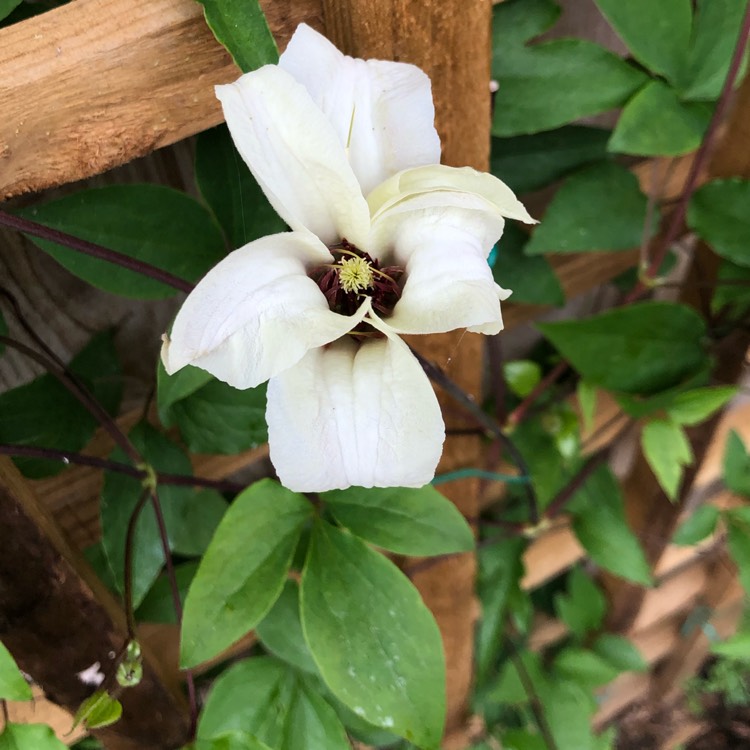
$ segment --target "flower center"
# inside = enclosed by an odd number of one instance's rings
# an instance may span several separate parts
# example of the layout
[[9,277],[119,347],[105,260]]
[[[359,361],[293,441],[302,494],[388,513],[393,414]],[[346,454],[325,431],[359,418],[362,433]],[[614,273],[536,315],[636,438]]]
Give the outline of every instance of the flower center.
[[360,292],[372,287],[374,274],[371,264],[363,257],[356,256],[345,258],[340,261],[338,271],[338,279],[342,289],[347,293]]

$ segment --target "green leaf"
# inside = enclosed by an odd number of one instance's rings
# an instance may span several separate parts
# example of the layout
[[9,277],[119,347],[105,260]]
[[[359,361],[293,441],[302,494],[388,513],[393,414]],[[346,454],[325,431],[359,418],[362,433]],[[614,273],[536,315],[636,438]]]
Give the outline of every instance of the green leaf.
[[244,74],[267,64],[274,64],[278,62],[278,50],[258,0],[198,0],[203,6],[206,20],[216,38],[227,50]]
[[645,456],[659,483],[671,502],[676,499],[684,467],[688,466],[693,460],[692,448],[682,427],[672,421],[656,419],[647,423],[643,429],[641,437],[641,443]]
[[621,489],[609,467],[603,466],[596,470],[585,483],[568,507],[573,516],[573,529],[579,541],[594,562],[609,572],[639,584],[648,586],[652,584],[650,569],[637,538],[628,526]]
[[626,105],[619,119],[608,145],[610,151],[627,154],[647,156],[678,156],[694,151],[699,147],[711,117],[712,109],[708,104],[680,101],[675,90],[660,81],[651,81],[638,92]]
[[712,644],[711,648],[711,652],[716,655],[740,661],[746,662],[750,661],[750,633],[746,632],[740,632],[722,642]]
[[269,746],[259,740],[251,734],[241,731],[229,731],[207,740],[203,739],[198,739],[194,746],[195,750],[272,750]]
[[695,509],[691,514],[679,527],[676,531],[672,541],[675,544],[683,546],[691,546],[698,543],[715,532],[716,527],[719,517],[719,511],[714,505],[704,504]]
[[21,701],[25,701],[32,700],[33,696],[30,688],[17,666],[12,656],[6,647],[0,641],[0,700]]
[[67,750],[67,746],[56,737],[51,727],[43,724],[20,724],[8,723],[0,735],[0,750]]
[[535,690],[539,691],[546,681],[542,668],[539,654],[527,651],[520,651],[514,659],[508,659],[500,669],[497,681],[491,692],[490,697],[504,704],[513,705],[523,705],[529,702],[530,697],[527,691],[526,681],[520,677],[518,666],[520,665],[528,677],[528,681]]
[[524,247],[529,242],[529,235],[514,225],[506,225],[503,236],[496,247],[499,250],[491,262],[494,278],[503,287],[513,291],[512,299],[514,303],[549,305],[561,306],[565,301],[565,296],[560,282],[548,260],[542,257],[530,257],[525,254]]
[[559,749],[582,750],[598,750],[596,743],[597,739],[591,727],[593,715],[597,706],[590,690],[575,682],[560,680],[549,680],[542,688],[540,696],[543,712]]
[[741,266],[722,258],[718,271],[716,283],[711,303],[712,312],[717,313],[724,307],[728,306],[732,308],[732,313],[739,318],[750,308],[750,266]]
[[[524,729],[513,729],[503,733],[501,747],[505,750],[548,750],[548,745],[543,736],[536,734]],[[484,747],[481,745],[471,750],[492,750],[497,747],[494,743],[492,745],[488,744]]]
[[498,65],[508,47],[522,47],[524,43],[550,29],[558,19],[561,12],[559,7],[554,0],[506,0],[502,7],[496,6],[493,13],[493,52],[495,57],[494,64]]
[[584,430],[589,431],[592,429],[594,420],[598,393],[597,387],[585,380],[581,379],[578,383],[576,393],[583,422]]
[[284,231],[285,225],[270,204],[239,154],[225,124],[200,133],[197,138],[195,164],[196,180],[202,196],[210,207],[224,231],[231,248],[236,249],[255,239]]
[[618,676],[621,670],[591,650],[578,647],[569,646],[560,651],[553,662],[553,670],[563,679],[569,679],[583,686],[591,689],[605,685]]
[[727,542],[731,557],[738,569],[740,581],[746,593],[750,595],[750,507],[742,507],[729,510],[723,514],[724,521],[727,527]]
[[193,666],[215,656],[250,630],[265,616],[281,593],[302,528],[312,515],[312,506],[301,496],[270,480],[261,480],[242,492],[233,502],[216,531],[190,588],[185,604],[181,649],[181,666]]
[[[698,0],[693,26],[693,33],[686,67],[681,78],[681,97],[690,100],[714,100],[718,98],[727,75],[732,56],[741,27],[742,18],[746,5],[745,0]],[[738,80],[743,80],[744,64],[739,73]]]
[[525,251],[529,255],[586,251],[609,251],[630,249],[641,245],[648,198],[641,192],[636,176],[620,164],[602,163],[584,169],[569,177],[555,194],[546,211],[542,223],[537,226]]
[[697,424],[705,420],[722,407],[737,393],[737,388],[733,386],[718,386],[691,390],[677,394],[672,403],[667,409],[667,413],[670,419],[678,424],[690,426]]
[[[176,624],[177,622],[169,579],[166,574],[161,574],[147,593],[136,611],[136,621],[141,622],[164,623]],[[175,576],[181,601],[184,601],[189,587],[194,577],[198,567],[198,561],[190,561],[175,566]]]
[[676,81],[682,73],[685,65],[692,24],[692,9],[690,0],[662,0],[657,5],[650,0],[595,0],[596,4],[636,59],[654,72]]
[[299,586],[295,581],[287,580],[281,594],[271,609],[255,629],[256,634],[265,648],[275,656],[302,671],[317,674],[317,668],[304,639],[300,617],[299,604]]
[[4,19],[11,14],[11,13],[23,0],[0,0],[0,20]]
[[517,194],[539,189],[565,176],[576,168],[607,158],[606,145],[611,132],[605,129],[579,125],[569,125],[558,129],[530,135],[524,135],[506,138],[492,138],[490,172],[502,180]]
[[185,366],[173,375],[168,375],[160,359],[157,366],[157,398],[159,419],[165,426],[170,427],[174,425],[174,421],[171,415],[171,407],[179,401],[186,398],[201,388],[213,379],[212,375],[206,371],[190,365]]
[[750,497],[750,455],[740,435],[735,431],[731,431],[727,439],[723,462],[723,478],[726,485],[731,491],[743,496]]
[[[92,438],[98,422],[56,378],[49,374],[45,374],[26,384],[0,394],[0,442],[75,451],[80,451]],[[108,413],[116,414],[119,404],[121,389],[121,373],[111,334],[106,332],[95,336],[70,362],[69,369],[80,378]],[[59,473],[66,467],[62,462],[19,458],[14,460],[21,472],[32,479]]]
[[634,644],[625,637],[608,633],[603,633],[592,644],[593,651],[613,666],[620,672],[627,671],[643,672],[648,670],[648,664]]
[[519,398],[523,398],[529,395],[540,381],[542,375],[541,366],[532,360],[515,360],[504,363],[503,368],[503,376],[510,390]]
[[384,549],[401,554],[425,556],[472,550],[474,546],[473,532],[454,504],[432,486],[419,488],[367,488],[354,487],[344,490],[333,490],[322,495],[336,520],[355,535]]
[[313,657],[328,688],[346,705],[371,724],[387,729],[428,750],[439,747],[445,719],[445,670],[440,633],[432,616],[415,588],[394,564],[353,536],[320,521],[315,526],[301,583],[301,613],[304,634]]
[[[225,246],[219,229],[210,213],[198,202],[184,193],[163,186],[129,184],[87,189],[59,199],[18,211],[20,215],[45,225],[153,265],[188,281],[196,281],[225,255]],[[88,256],[49,241],[30,238],[34,243],[47,252],[69,271],[97,288],[127,297],[153,299],[173,296],[177,290],[153,279],[109,262]]]
[[687,223],[718,255],[744,267],[750,267],[750,216],[748,209],[750,202],[750,180],[734,179],[713,181],[701,187],[693,194],[688,208]]
[[228,669],[214,682],[204,707],[198,729],[198,739],[202,741],[221,736],[230,731],[240,731],[248,733],[275,750],[350,750],[344,730],[333,709],[321,696],[317,685],[270,657],[259,657],[240,662]]
[[608,311],[583,320],[541,324],[536,325],[584,378],[605,389],[634,394],[650,395],[668,389],[695,372],[707,363],[708,359],[702,340],[706,334],[705,322],[697,312],[685,305],[665,302],[646,302]]
[[568,576],[568,586],[567,594],[558,594],[555,598],[555,608],[559,616],[575,636],[581,639],[589,632],[598,629],[602,624],[606,609],[606,599],[594,582],[579,568],[574,568]]
[[82,723],[90,730],[109,726],[117,722],[122,714],[122,706],[119,701],[113,698],[104,690],[98,690],[84,701],[76,712],[73,721],[73,729]]

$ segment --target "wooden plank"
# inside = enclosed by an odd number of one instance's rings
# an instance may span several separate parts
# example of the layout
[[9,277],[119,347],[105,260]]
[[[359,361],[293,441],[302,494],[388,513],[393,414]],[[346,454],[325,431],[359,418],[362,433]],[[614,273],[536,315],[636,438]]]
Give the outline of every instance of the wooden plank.
[[525,569],[525,575],[521,582],[522,589],[533,590],[566,570],[585,557],[585,552],[575,536],[565,521],[563,521],[532,542],[525,551],[523,557]]
[[[238,78],[238,69],[205,24],[201,6],[193,0],[152,0],[138,4],[127,0],[79,0],[0,30],[0,112],[0,199],[88,177],[185,138],[222,121],[221,111],[212,87]],[[320,27],[320,0],[264,0],[262,4],[273,32],[282,48],[300,21]]]

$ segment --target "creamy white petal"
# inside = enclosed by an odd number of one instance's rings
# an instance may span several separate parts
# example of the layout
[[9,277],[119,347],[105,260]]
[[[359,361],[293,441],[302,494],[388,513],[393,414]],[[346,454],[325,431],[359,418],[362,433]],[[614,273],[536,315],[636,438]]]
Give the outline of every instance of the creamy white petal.
[[321,346],[340,337],[357,325],[369,310],[369,299],[355,316],[348,317],[332,312],[316,283],[307,276],[308,268],[332,261],[332,256],[318,240],[307,233],[283,233],[259,239],[230,254],[209,272],[189,295],[176,317],[171,333],[162,350],[162,358],[167,372],[171,374],[188,364],[198,366],[238,389],[253,387],[297,363],[309,349]]
[[234,83],[216,87],[234,143],[276,211],[296,231],[307,229],[329,245],[344,237],[355,244],[362,240],[369,225],[369,212],[360,187],[334,130],[320,109],[315,105],[306,89],[289,74],[276,66],[270,65],[242,76]]
[[438,403],[427,377],[404,343],[398,338],[371,339],[359,345],[349,336],[326,347],[311,351],[296,365],[270,380],[268,391],[267,419],[271,460],[283,485],[295,491],[316,492],[352,486],[393,486],[418,487],[427,484],[433,477],[442,450],[444,427]]
[[430,165],[404,171],[387,180],[368,195],[368,203],[373,219],[399,202],[419,194],[440,191],[460,192],[481,196],[499,216],[529,223],[537,223],[530,216],[523,205],[507,185],[491,174],[479,172],[469,167],[454,168],[443,165]]
[[434,111],[430,80],[422,70],[411,64],[376,60],[358,60],[342,54],[325,38],[305,24],[300,24],[278,64],[307,88],[315,102],[333,125],[341,144],[348,149],[349,160],[365,195],[387,178],[402,170],[418,166],[438,163],[440,158],[440,141],[434,126]]

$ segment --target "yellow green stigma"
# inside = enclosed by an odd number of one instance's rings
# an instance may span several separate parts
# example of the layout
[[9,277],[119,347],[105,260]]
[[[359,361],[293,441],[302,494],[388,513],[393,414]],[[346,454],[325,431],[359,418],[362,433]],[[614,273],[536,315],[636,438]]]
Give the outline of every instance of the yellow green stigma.
[[338,272],[340,286],[346,293],[356,293],[372,287],[374,278],[373,270],[369,262],[361,257],[352,257],[341,260]]

